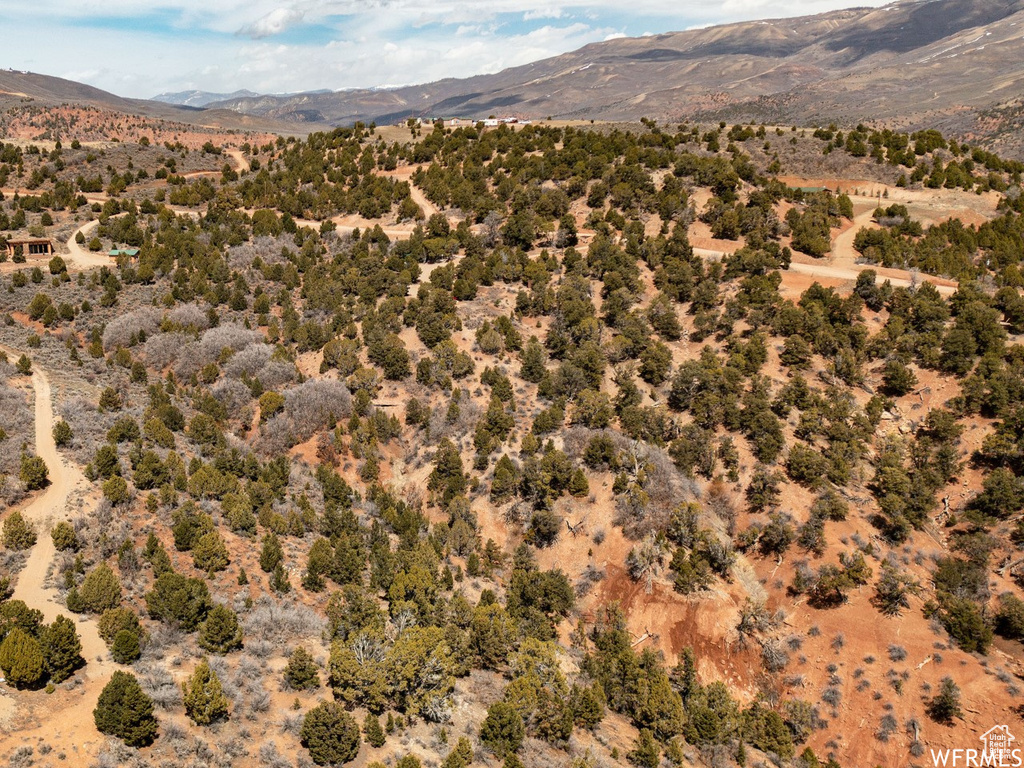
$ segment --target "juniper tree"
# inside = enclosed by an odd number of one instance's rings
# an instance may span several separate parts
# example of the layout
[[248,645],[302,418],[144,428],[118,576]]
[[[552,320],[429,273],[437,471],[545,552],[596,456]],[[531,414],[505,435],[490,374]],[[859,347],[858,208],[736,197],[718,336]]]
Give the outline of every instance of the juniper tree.
[[242,647],[243,637],[243,632],[236,615],[231,609],[226,606],[218,604],[212,608],[206,618],[199,627],[198,642],[199,646],[205,650],[222,655]]
[[153,715],[153,702],[142,690],[134,675],[116,670],[100,695],[93,713],[96,727],[102,733],[119,738],[129,746],[144,746],[153,742],[157,734],[157,723]]
[[45,667],[51,681],[58,684],[72,675],[74,671],[85,664],[85,659],[81,656],[82,646],[73,621],[62,615],[58,615],[53,623],[43,629],[41,638]]
[[219,678],[204,658],[186,682],[182,684],[183,700],[186,715],[198,725],[207,725],[222,719],[227,719],[229,712],[229,702],[223,691]]

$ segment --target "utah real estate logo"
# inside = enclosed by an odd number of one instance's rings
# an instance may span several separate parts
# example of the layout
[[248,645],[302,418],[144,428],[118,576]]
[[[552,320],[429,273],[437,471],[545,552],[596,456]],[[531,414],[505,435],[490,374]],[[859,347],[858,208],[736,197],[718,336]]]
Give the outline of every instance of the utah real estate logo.
[[1024,750],[1012,746],[1016,739],[1006,725],[995,725],[979,737],[982,744],[982,749],[959,749],[930,750],[933,766],[947,768],[1024,768]]

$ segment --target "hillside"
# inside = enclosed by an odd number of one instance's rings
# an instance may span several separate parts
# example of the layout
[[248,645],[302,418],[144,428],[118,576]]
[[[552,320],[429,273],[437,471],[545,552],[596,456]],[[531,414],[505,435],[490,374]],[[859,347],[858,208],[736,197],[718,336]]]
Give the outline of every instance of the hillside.
[[688,118],[792,124],[853,124],[864,121],[912,130],[932,126],[997,147],[1006,154],[1022,156],[1020,111],[1011,109],[1021,95],[1024,70],[1021,57],[1024,5],[1018,0],[932,0],[925,2],[900,2],[878,9],[852,9],[793,19],[756,21],[640,38],[618,39],[586,46],[578,51],[493,74],[382,91],[365,91],[227,100],[216,105],[246,114],[264,115],[298,123],[352,124],[355,120],[389,122],[415,117],[512,115],[540,119],[550,116],[563,119],[636,120],[642,117],[673,121]]
[[[0,145],[0,231],[15,255],[0,259],[0,442],[0,540],[1,756],[15,764],[305,766],[562,767],[921,764],[930,749],[962,748],[999,723],[1019,723],[1024,672],[1024,466],[1019,425],[1024,392],[1023,165],[938,134],[645,124],[625,130],[602,126],[405,130],[401,140],[354,128],[228,148],[120,141],[98,146],[20,143]],[[27,240],[47,236],[59,255],[26,253]]]

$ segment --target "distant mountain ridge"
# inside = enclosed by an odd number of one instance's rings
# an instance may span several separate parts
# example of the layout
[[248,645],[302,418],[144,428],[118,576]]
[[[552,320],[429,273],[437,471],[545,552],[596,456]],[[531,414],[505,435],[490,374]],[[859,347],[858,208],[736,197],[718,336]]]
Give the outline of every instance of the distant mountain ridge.
[[621,38],[586,46],[576,51],[493,74],[383,90],[369,89],[232,99],[212,103],[216,107],[303,124],[340,125],[360,121],[394,122],[410,117],[485,117],[491,114],[536,118],[590,118],[606,120],[635,120],[643,116],[665,120],[720,119],[790,123],[875,121],[907,129],[934,123],[951,131],[1021,148],[1019,100],[1024,90],[1024,0],[926,0],[922,2],[898,2],[879,8],[856,8],[797,18],[754,21],[637,38]]
[[190,90],[168,93],[162,93],[152,97],[150,100],[169,104],[193,107],[204,107],[213,102],[257,97],[261,94],[244,89],[228,93],[216,93],[199,90]]

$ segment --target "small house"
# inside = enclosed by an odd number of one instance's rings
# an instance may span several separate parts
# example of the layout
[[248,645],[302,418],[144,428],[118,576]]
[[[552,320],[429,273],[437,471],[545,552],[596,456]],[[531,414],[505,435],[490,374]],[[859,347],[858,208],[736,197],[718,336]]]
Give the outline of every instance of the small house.
[[26,256],[48,256],[53,255],[54,251],[53,245],[51,240],[44,238],[31,238],[29,239],[14,239],[6,241],[6,250],[8,258],[12,258],[19,253]]

